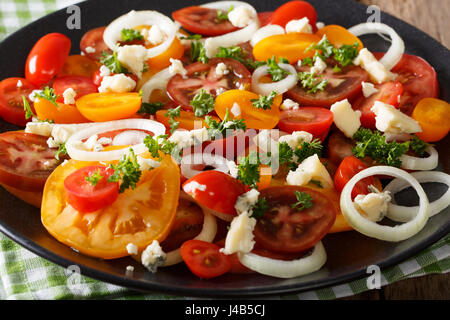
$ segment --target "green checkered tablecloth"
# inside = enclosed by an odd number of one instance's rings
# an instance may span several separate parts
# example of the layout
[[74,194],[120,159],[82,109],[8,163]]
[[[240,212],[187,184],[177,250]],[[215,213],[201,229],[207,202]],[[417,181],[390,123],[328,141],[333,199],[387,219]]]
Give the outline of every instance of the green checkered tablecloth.
[[[178,297],[152,293],[144,294],[131,291],[125,288],[95,280],[58,266],[30,252],[0,233],[0,299],[85,299],[89,298],[118,299],[186,299],[190,297]],[[450,271],[450,234],[414,257],[395,266],[381,271],[381,286],[405,279],[435,273],[446,273]],[[77,2],[73,0],[0,0],[0,40],[26,24],[46,14]],[[363,279],[324,289],[293,295],[269,297],[271,299],[332,299],[354,295],[369,290],[367,286],[367,279]]]

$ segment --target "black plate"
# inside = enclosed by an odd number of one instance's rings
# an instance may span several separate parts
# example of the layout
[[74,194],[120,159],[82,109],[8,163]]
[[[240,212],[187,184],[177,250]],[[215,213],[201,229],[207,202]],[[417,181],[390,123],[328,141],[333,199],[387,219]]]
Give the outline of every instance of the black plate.
[[[49,235],[41,224],[39,210],[19,200],[4,190],[0,188],[0,230],[8,236],[29,250],[55,263],[65,267],[76,264],[81,268],[82,274],[93,278],[138,290],[163,292],[180,295],[199,296],[248,296],[297,292],[333,285],[367,276],[366,267],[375,264],[383,268],[394,265],[412,256],[449,233],[450,227],[450,208],[430,220],[421,232],[408,240],[398,243],[389,243],[368,238],[356,232],[328,235],[324,240],[328,258],[326,265],[318,272],[298,278],[283,280],[256,274],[242,276],[238,275],[227,275],[207,281],[200,280],[191,274],[184,265],[180,265],[160,270],[155,274],[148,272],[130,257],[109,261],[101,260],[78,254]],[[82,18],[82,30],[67,30],[65,21],[69,16],[64,9],[47,16],[25,27],[4,40],[0,45],[0,76],[4,78],[23,75],[26,57],[36,40],[46,33],[59,32],[66,34],[72,39],[73,46],[72,54],[79,53],[78,44],[84,32],[92,28],[105,25],[117,17],[131,10],[153,9],[168,14],[177,9],[188,5],[204,3],[200,1],[145,0],[123,1],[100,0],[80,3]],[[410,25],[384,13],[381,16],[381,21],[393,27],[405,41],[407,52],[421,56],[434,66],[438,74],[441,86],[441,98],[450,101],[450,52],[435,40]],[[366,7],[351,0],[317,0],[312,2],[318,12],[318,21],[349,27],[367,20]],[[438,144],[444,170],[450,173],[449,152],[450,138]],[[388,44],[379,38],[366,36],[362,38],[370,50],[386,51]],[[277,0],[261,1],[252,0],[257,11],[272,11],[284,1]],[[135,269],[133,276],[125,276],[126,265],[133,265]],[[14,126],[0,122],[0,131],[16,129]],[[413,196],[406,194],[409,204],[414,202]],[[437,191],[442,195],[444,189]]]

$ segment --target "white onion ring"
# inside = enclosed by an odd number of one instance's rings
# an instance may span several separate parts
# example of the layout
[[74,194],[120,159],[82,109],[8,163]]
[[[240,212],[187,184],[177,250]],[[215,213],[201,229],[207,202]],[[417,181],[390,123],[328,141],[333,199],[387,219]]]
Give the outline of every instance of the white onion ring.
[[290,73],[283,79],[277,82],[269,83],[260,83],[260,78],[269,74],[268,72],[269,68],[267,65],[262,66],[257,68],[253,73],[252,78],[252,91],[253,91],[261,95],[269,96],[272,91],[274,91],[278,94],[282,94],[286,92],[297,84],[297,71],[292,65],[283,63],[277,64],[284,70]]
[[130,130],[119,133],[113,139],[111,144],[114,146],[134,145],[137,144],[142,143],[145,138],[148,134],[142,131],[134,130]]
[[282,27],[278,25],[273,25],[269,24],[257,30],[253,35],[250,41],[251,46],[255,46],[258,42],[268,37],[275,35],[284,34],[286,30]]
[[383,58],[379,60],[385,67],[387,70],[391,70],[400,60],[405,50],[405,46],[402,39],[393,28],[385,24],[373,22],[372,23],[366,22],[368,23],[362,23],[354,26],[347,30],[356,36],[360,36],[365,34],[378,33],[386,34],[390,36],[391,40],[391,46],[383,57]]
[[429,146],[425,151],[430,155],[425,158],[410,156],[405,154],[400,157],[401,163],[401,168],[408,170],[431,170],[435,169],[438,165],[438,152],[433,146]]
[[193,153],[184,155],[181,159],[180,167],[181,173],[185,178],[190,179],[203,171],[196,170],[191,167],[194,165],[199,165],[203,164],[208,165],[214,167],[216,171],[220,171],[224,173],[228,173],[229,169],[227,165],[228,160],[223,157],[219,155],[206,153]]
[[142,101],[145,102],[149,102],[150,100],[151,95],[154,90],[159,90],[166,91],[167,84],[170,79],[171,79],[173,75],[170,71],[169,67],[160,71],[154,75],[141,86],[140,90],[142,90]]
[[156,11],[149,10],[137,11],[132,10],[128,13],[119,17],[110,23],[106,28],[103,35],[103,39],[105,43],[111,50],[115,49],[117,42],[121,40],[121,33],[122,29],[130,29],[142,25],[146,25],[150,26],[154,25],[158,25],[165,34],[167,36],[164,42],[154,47],[147,49],[147,58],[151,58],[159,55],[166,51],[171,45],[175,38],[178,29],[174,22],[168,17]]
[[210,58],[214,57],[218,51],[219,47],[228,47],[235,46],[241,43],[245,42],[250,41],[253,35],[258,29],[260,25],[256,10],[255,11],[254,7],[247,3],[239,1],[219,1],[200,5],[203,7],[221,10],[227,12],[231,5],[235,8],[242,6],[249,8],[251,10],[253,18],[247,26],[241,29],[222,35],[214,37],[207,38],[204,45],[206,51],[206,55]]
[[[96,152],[83,150],[79,148],[79,143],[83,140],[88,138],[93,135],[114,130],[129,129],[145,130],[151,132],[156,136],[162,135],[165,133],[165,129],[164,125],[154,120],[142,119],[125,119],[123,120],[110,121],[108,122],[94,123],[89,127],[75,133],[70,137],[66,143],[66,149],[69,156],[74,160],[87,161],[108,161],[119,160],[124,155],[128,153],[129,148],[126,148],[117,150]],[[135,154],[140,154],[148,150],[144,143],[131,146]]]
[[[404,240],[418,233],[425,225],[429,217],[429,206],[428,199],[422,187],[416,179],[410,174],[403,170],[394,167],[384,166],[374,166],[363,170],[358,173],[350,179],[342,191],[340,199],[340,207],[345,219],[354,229],[367,236],[386,241],[396,242]],[[406,180],[416,191],[419,196],[420,202],[420,207],[415,217],[408,222],[393,227],[380,225],[363,217],[355,208],[351,197],[351,193],[356,183],[365,178],[374,175],[387,175]]]
[[[415,172],[411,174],[420,183],[424,183],[433,182],[447,184],[448,189],[439,199],[434,201],[429,204],[429,216],[431,217],[439,213],[450,205],[450,175],[443,172],[435,171],[422,171],[418,172]],[[413,219],[419,210],[419,206],[401,206],[391,202],[388,206],[387,217],[392,220],[399,222],[405,222]],[[394,179],[383,189],[394,194],[410,186],[403,180],[399,179]]]
[[308,274],[317,271],[325,264],[327,257],[326,252],[322,243],[323,242],[318,242],[310,255],[299,259],[288,261],[268,258],[257,255],[253,253],[238,253],[239,260],[243,265],[252,270],[265,275],[281,278],[291,278]]

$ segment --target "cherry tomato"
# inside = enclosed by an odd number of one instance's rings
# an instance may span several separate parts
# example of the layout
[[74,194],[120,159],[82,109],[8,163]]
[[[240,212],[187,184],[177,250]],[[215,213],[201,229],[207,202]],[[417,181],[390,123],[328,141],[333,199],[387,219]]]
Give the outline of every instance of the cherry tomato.
[[[28,97],[32,91],[38,89],[34,84],[23,78],[14,77],[5,79],[0,82],[0,115],[4,120],[13,124],[21,126],[25,126],[28,121],[25,117],[25,113],[22,96],[24,96],[32,106],[32,104]],[[22,86],[17,86],[19,80],[22,84]]]
[[[303,88],[300,82],[293,88],[286,93],[288,97],[302,105],[330,108],[333,103],[346,99],[351,100],[357,96],[361,91],[361,81],[367,81],[368,75],[365,70],[357,66],[350,66],[343,68],[341,72],[337,73],[333,71],[333,67],[328,66],[322,75],[321,80],[325,80],[328,82],[323,91],[318,91],[315,93],[308,93],[306,89]],[[309,71],[311,67],[305,66],[297,69],[302,72]]]
[[[221,92],[232,89],[239,89],[241,85],[246,88],[250,88],[251,80],[251,74],[244,65],[234,59],[222,58],[212,58],[208,63],[204,64],[200,62],[194,63],[186,67],[187,73],[185,77],[178,74],[170,79],[167,86],[167,91],[171,99],[180,105],[189,107],[193,97],[203,89],[214,97],[218,96]],[[216,67],[219,63],[223,63],[229,68],[229,73],[225,75],[217,75],[216,71]]]
[[276,9],[273,13],[270,22],[272,24],[276,24],[285,27],[288,22],[292,20],[297,20],[302,18],[307,17],[309,21],[309,23],[313,28],[313,30],[316,30],[317,15],[316,11],[312,5],[305,1],[289,1]]
[[[260,198],[265,198],[269,208],[262,217],[258,219],[254,230],[255,240],[258,245],[265,249],[277,252],[302,252],[312,247],[325,236],[335,221],[336,214],[336,210],[333,204],[328,197],[317,191],[306,187],[290,186],[281,186],[279,187],[272,187],[262,190],[260,194]],[[297,201],[296,192],[304,192],[311,196],[312,208],[305,208],[300,211],[292,207]]]
[[204,153],[213,154],[217,154],[224,157],[229,160],[236,160],[237,156],[244,154],[246,150],[254,143],[253,139],[258,133],[254,130],[245,130],[247,131],[238,130],[232,134],[220,139],[215,139],[206,146],[203,151]]
[[65,35],[58,33],[51,33],[44,36],[38,40],[30,52],[27,59],[25,67],[25,78],[37,86],[48,83],[52,78],[58,74],[66,61],[70,51],[71,45],[70,39]]
[[38,118],[44,120],[52,120],[58,124],[83,123],[90,121],[83,116],[75,105],[70,105],[57,102],[57,106],[51,102],[45,99],[39,98],[35,100],[34,105]]
[[67,59],[57,77],[68,76],[80,76],[87,77],[91,78],[95,72],[99,69],[100,63],[85,56],[81,55],[70,55]]
[[[354,156],[349,156],[344,158],[338,168],[336,173],[334,177],[334,181],[335,187],[340,193],[347,183],[354,175],[368,167],[366,164]],[[366,194],[370,193],[369,186],[375,184],[375,179],[371,176],[361,180],[356,184],[352,191],[352,200],[359,194]]]
[[72,88],[76,93],[75,99],[78,99],[85,95],[98,92],[96,87],[90,78],[82,76],[65,76],[56,78],[53,84],[54,93],[59,96],[58,101],[63,102],[64,101],[63,94],[66,89]]
[[197,6],[190,6],[173,12],[172,15],[173,19],[178,22],[187,30],[193,33],[209,36],[216,36],[228,33],[237,30],[238,28],[232,25],[229,20],[218,20],[218,10]]
[[273,13],[273,12],[269,11],[271,12],[259,12],[258,14],[258,18],[260,22],[260,27],[266,26],[266,25],[270,24]]
[[418,121],[422,129],[422,132],[417,133],[417,136],[423,140],[429,142],[435,142],[444,138],[448,133],[450,129],[450,105],[445,101],[433,98],[425,98],[420,100],[414,109],[412,116],[416,121]]
[[316,34],[323,38],[324,34],[331,44],[338,48],[344,45],[352,45],[358,42],[358,51],[365,47],[364,46],[360,39],[351,33],[343,27],[338,25],[328,25],[318,30]]
[[[83,35],[80,42],[80,47],[84,54],[88,57],[94,60],[98,60],[99,61],[104,51],[111,53],[111,51],[103,40],[103,34],[106,27],[99,27],[90,30]],[[96,50],[92,53],[91,50],[85,50],[89,47]]]
[[[67,196],[67,202],[75,209],[80,212],[85,213],[96,211],[111,205],[117,198],[119,194],[119,182],[109,182],[108,179],[114,172],[113,170],[105,166],[87,166],[77,170],[65,178],[64,182],[64,186]],[[101,177],[94,184],[88,181],[87,178],[95,176]]]
[[[174,117],[174,120],[179,122],[178,128],[188,130],[199,129],[199,123],[201,123],[201,127],[206,127],[206,123],[203,117],[196,117],[193,112],[180,110],[180,117]],[[158,110],[156,113],[156,117],[157,121],[163,123],[166,127],[170,129],[169,117],[165,116],[167,114],[167,110]],[[213,116],[209,116],[217,122],[221,122],[219,118]]]
[[96,70],[93,74],[91,80],[94,85],[98,87],[100,86],[103,79],[103,76],[99,75],[101,74],[100,70]]
[[401,83],[397,81],[393,82],[387,82],[380,84],[373,85],[378,91],[367,98],[363,96],[356,100],[352,107],[356,110],[361,110],[361,115],[360,119],[362,127],[368,128],[375,129],[375,114],[370,110],[376,101],[383,102],[398,108],[399,102],[399,96],[401,96],[403,92],[403,87]]
[[182,244],[180,251],[182,258],[192,273],[203,279],[210,279],[225,274],[230,270],[231,265],[227,256],[220,252],[220,247],[215,244],[198,240],[189,240]]
[[51,173],[60,163],[55,157],[55,149],[50,149],[47,144],[47,137],[18,131],[8,131],[0,134],[0,183],[24,191],[42,191],[47,178]]
[[297,131],[306,131],[312,134],[314,138],[320,139],[323,142],[327,136],[333,121],[333,114],[329,109],[314,107],[302,107],[296,110],[286,110],[281,112],[280,121],[277,126],[283,131],[290,133]]

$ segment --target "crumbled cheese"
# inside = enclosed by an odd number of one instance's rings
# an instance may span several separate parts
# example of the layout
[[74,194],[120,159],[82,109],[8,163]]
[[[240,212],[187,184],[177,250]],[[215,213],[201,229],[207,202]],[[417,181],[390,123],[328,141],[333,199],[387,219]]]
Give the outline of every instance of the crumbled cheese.
[[235,162],[233,161],[227,161],[227,163],[226,163],[229,170],[229,174],[234,178],[237,178],[238,176],[238,168]]
[[374,84],[367,82],[362,81],[361,83],[362,87],[362,91],[365,98],[367,98],[374,94],[375,93],[380,91],[374,87]]
[[141,171],[144,171],[151,170],[151,169],[159,167],[161,163],[152,159],[150,159],[144,158],[138,155],[136,158],[137,158],[137,163],[139,164]]
[[180,60],[176,59],[170,58],[171,65],[169,67],[169,72],[173,75],[179,74],[183,76],[184,77],[186,77],[187,71],[183,66],[182,62]]
[[61,164],[62,167],[66,165],[68,162],[68,161],[66,158]]
[[371,110],[371,111],[375,113],[376,127],[379,131],[391,133],[412,133],[421,132],[422,130],[418,122],[394,107],[388,104],[376,100]]
[[100,93],[105,92],[114,92],[121,93],[133,91],[136,86],[136,82],[132,79],[121,73],[110,76],[103,77],[101,84],[98,90]]
[[356,65],[359,65],[368,72],[372,80],[376,82],[376,83],[380,83],[391,80],[395,77],[391,72],[387,70],[383,64],[377,60],[374,56],[367,48],[363,48],[359,53],[355,60],[352,62]]
[[165,39],[165,34],[158,25],[152,25],[152,26],[148,32],[148,36],[147,39],[151,44],[156,45],[161,44]]
[[372,192],[366,195],[359,194],[355,197],[354,201],[354,205],[356,209],[361,211],[368,219],[375,222],[381,220],[386,215],[388,204],[391,200],[390,192],[386,191],[387,192]]
[[221,62],[217,64],[215,71],[218,76],[222,76],[228,74],[229,72],[229,71],[226,65],[222,62]]
[[280,136],[278,142],[281,143],[285,142],[289,145],[291,149],[296,150],[300,144],[301,145],[304,141],[308,143],[312,141],[313,137],[311,133],[304,131],[295,131],[290,134],[291,135],[286,135]]
[[121,64],[122,64],[130,71],[136,75],[140,78],[142,77],[142,73],[144,69],[147,58],[148,60],[147,53],[147,48],[141,45],[127,45],[118,47],[117,52],[117,58]]
[[360,119],[361,113],[358,109],[357,111],[353,110],[351,105],[346,98],[345,100],[339,101],[333,104],[330,108],[330,110],[333,114],[333,120],[336,126],[343,132],[346,137],[352,138],[356,131],[360,128],[361,124]]
[[305,186],[312,180],[318,180],[324,188],[331,188],[334,186],[333,181],[329,173],[316,154],[309,157],[302,162],[295,171],[290,171],[287,176],[286,180],[289,185]]
[[323,29],[321,28],[325,27],[325,23],[323,22],[317,22],[316,25],[317,29]]
[[152,272],[156,272],[158,267],[164,264],[166,257],[166,253],[164,253],[158,241],[157,240],[153,240],[153,242],[149,245],[147,247],[142,253],[141,258],[141,262],[148,270]]
[[86,53],[95,53],[96,51],[96,49],[90,46],[89,46],[85,48]]
[[239,28],[243,28],[247,26],[249,24],[253,17],[253,15],[251,11],[248,7],[242,6],[240,6],[235,8],[228,13],[228,18],[232,25]]
[[75,98],[77,94],[77,92],[72,88],[68,88],[63,92],[64,104],[68,104],[71,105],[75,104]]
[[51,137],[49,137],[46,142],[47,142],[48,147],[51,148],[59,148],[60,144],[55,142],[55,140]]
[[229,230],[228,230],[223,250],[220,251],[226,254],[231,254],[239,252],[244,253],[250,252],[253,248],[255,243],[254,238],[253,231],[257,222],[255,218],[250,217],[249,212],[244,212],[232,219]]
[[327,65],[320,57],[316,57],[315,59],[315,63],[314,64],[312,68],[311,66],[310,72],[315,74],[318,75],[324,72],[327,67]]
[[134,271],[134,267],[130,265],[126,267],[126,272],[130,272],[130,273]]
[[241,109],[238,103],[235,102],[232,107],[230,111],[231,111],[231,112],[235,117],[239,117],[241,114]]
[[[296,102],[290,99],[285,99],[282,103],[280,109],[285,110],[290,110],[288,109],[297,110],[299,109],[299,104]],[[298,61],[301,63],[301,60]]]
[[109,76],[111,75],[111,71],[110,70],[107,66],[103,65],[100,68],[100,76],[102,77]]
[[307,17],[305,17],[298,20],[292,20],[287,23],[285,27],[286,31],[286,33],[312,33],[312,28]]
[[204,191],[206,190],[207,186],[205,185],[199,184],[199,183],[195,181],[191,181],[183,186],[183,190],[187,193],[196,193],[197,190]]
[[126,247],[126,249],[128,253],[128,254],[133,255],[137,255],[138,253],[138,248],[135,244],[131,243],[128,243]]
[[20,80],[18,80],[16,86],[17,88],[21,88],[23,85],[22,81]]
[[193,146],[198,145],[209,139],[208,129],[204,127],[200,129],[196,129],[188,131],[184,130],[177,130],[169,137],[168,141],[172,142],[177,144],[178,148],[182,149]]
[[251,213],[253,209],[253,206],[257,203],[259,194],[260,194],[258,190],[254,189],[251,189],[251,190],[238,197],[235,204],[235,208],[239,215],[240,214],[244,212],[248,212]]
[[52,132],[54,125],[50,123],[46,122],[28,122],[26,125],[25,132],[27,133],[31,133],[44,136],[50,136]]
[[271,152],[271,151],[276,149],[278,145],[277,141],[275,141],[272,137],[273,135],[276,139],[278,137],[279,131],[277,130],[271,130],[263,129],[253,138],[253,142],[257,145],[258,148],[265,152]]
[[36,98],[36,95],[39,94],[43,93],[43,90],[33,90],[29,95],[29,97],[28,97],[30,101],[35,102]]

